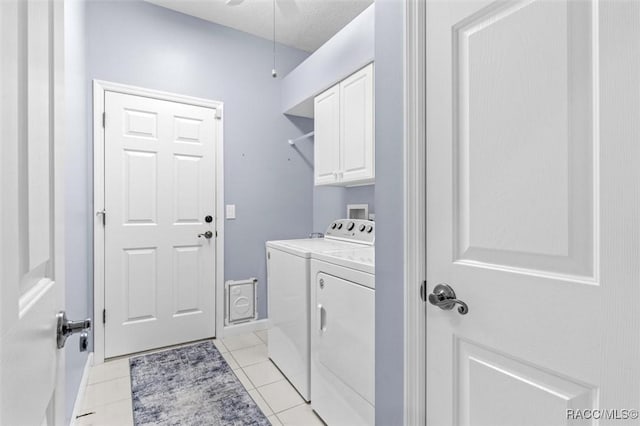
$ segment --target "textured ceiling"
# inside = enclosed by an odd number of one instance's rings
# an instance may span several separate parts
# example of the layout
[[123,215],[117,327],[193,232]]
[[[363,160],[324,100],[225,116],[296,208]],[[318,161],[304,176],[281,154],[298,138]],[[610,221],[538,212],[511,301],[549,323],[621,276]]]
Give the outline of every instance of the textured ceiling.
[[[303,50],[313,52],[371,4],[374,0],[276,0],[276,38],[277,42]],[[227,5],[225,0],[145,0],[151,3],[271,40],[272,39],[273,17],[273,3],[269,0],[245,0],[236,5]]]

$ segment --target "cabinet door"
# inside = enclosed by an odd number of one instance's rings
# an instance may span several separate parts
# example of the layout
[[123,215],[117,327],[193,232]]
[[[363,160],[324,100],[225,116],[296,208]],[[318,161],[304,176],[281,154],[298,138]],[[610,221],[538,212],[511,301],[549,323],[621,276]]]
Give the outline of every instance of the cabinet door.
[[339,85],[336,85],[316,97],[314,101],[314,167],[315,185],[333,184],[337,182],[338,176],[337,172],[340,166],[340,118]]
[[341,168],[339,177],[343,184],[372,182],[374,177],[374,154],[373,113],[374,104],[373,93],[373,65],[371,64],[352,75],[340,83],[340,129],[341,151]]

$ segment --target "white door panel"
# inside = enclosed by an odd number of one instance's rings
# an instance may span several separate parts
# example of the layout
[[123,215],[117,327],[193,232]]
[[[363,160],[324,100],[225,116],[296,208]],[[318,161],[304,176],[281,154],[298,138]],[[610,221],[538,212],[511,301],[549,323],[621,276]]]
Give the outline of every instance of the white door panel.
[[307,402],[310,398],[310,385],[309,380],[310,372],[309,357],[310,343],[309,330],[310,326],[309,313],[309,258],[297,256],[269,247],[267,251],[267,272],[269,287],[269,295],[268,299],[270,327],[268,333],[268,344],[269,357],[278,367],[303,397]]
[[373,405],[374,401],[374,357],[369,355],[375,353],[374,342],[374,324],[372,320],[374,316],[375,293],[372,289],[323,273],[319,273],[315,281],[324,280],[323,289],[317,290],[317,304],[315,308],[319,330],[314,330],[318,337],[314,356],[319,364],[337,376],[344,383]]
[[215,222],[205,223],[205,215],[215,216],[215,170],[216,118],[213,109],[107,91],[105,95],[106,126],[105,131],[105,208],[107,215],[105,230],[105,305],[107,311],[105,329],[105,356],[110,357],[214,336],[215,256],[215,239],[198,238],[198,234],[210,230],[215,233]]
[[373,65],[371,64],[355,73],[340,83],[340,136],[341,180],[356,183],[360,181],[374,178],[374,147],[373,138],[374,128],[373,119],[374,115],[373,82]]
[[340,86],[336,85],[316,97],[314,101],[314,163],[315,185],[337,183],[338,181],[338,172],[340,168]]
[[0,50],[2,54],[0,73],[0,184],[2,188],[0,203],[0,425],[62,424],[64,420],[64,390],[60,385],[64,380],[64,353],[56,347],[56,314],[64,308],[64,193],[64,171],[62,165],[63,125],[62,102],[64,98],[63,75],[63,6],[61,2],[45,1],[8,1],[0,2]]
[[429,293],[437,283],[448,283],[469,307],[468,315],[427,305],[427,424],[518,425],[576,424],[567,415],[567,409],[637,409],[640,398],[637,336],[640,320],[636,307],[640,294],[637,284],[637,220],[638,179],[637,128],[631,125],[640,113],[640,94],[626,87],[637,87],[639,64],[637,54],[640,34],[640,7],[636,2],[532,0],[500,2],[427,2],[427,280]]

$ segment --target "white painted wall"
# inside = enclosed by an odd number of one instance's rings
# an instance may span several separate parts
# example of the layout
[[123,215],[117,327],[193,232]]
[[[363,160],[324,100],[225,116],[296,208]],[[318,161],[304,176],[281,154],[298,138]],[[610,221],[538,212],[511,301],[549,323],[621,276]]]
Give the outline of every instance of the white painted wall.
[[[88,87],[86,83],[86,33],[85,0],[65,0],[65,100],[66,116],[65,167],[66,171],[65,194],[65,225],[66,231],[65,240],[66,252],[65,263],[66,285],[66,310],[69,318],[75,320],[90,317],[90,308],[92,304],[89,287],[92,282],[90,237],[89,233],[90,219],[89,204],[86,200],[91,198],[91,190],[87,176],[90,172],[89,132],[87,117]],[[79,353],[78,348],[78,336],[71,336],[65,345],[66,365],[66,397],[65,418],[69,421],[82,376],[88,353]]]

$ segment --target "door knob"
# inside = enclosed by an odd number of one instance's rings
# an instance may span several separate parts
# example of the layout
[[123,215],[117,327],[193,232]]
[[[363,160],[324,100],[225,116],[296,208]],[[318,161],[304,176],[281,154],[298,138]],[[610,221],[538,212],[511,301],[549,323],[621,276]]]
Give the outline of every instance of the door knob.
[[72,321],[68,320],[64,311],[60,311],[57,315],[57,346],[59,350],[64,347],[67,338],[71,335],[77,333],[81,333],[80,340],[80,351],[82,352],[86,351],[88,344],[88,335],[86,331],[91,328],[91,319],[87,319],[78,321]]
[[213,232],[211,231],[207,231],[204,233],[198,234],[198,238],[205,237],[207,239],[211,239],[213,236]]
[[459,303],[458,312],[463,315],[467,314],[469,310],[466,303],[456,298],[456,295],[453,289],[446,283],[435,285],[434,291],[427,297],[430,303],[444,310],[451,310]]

